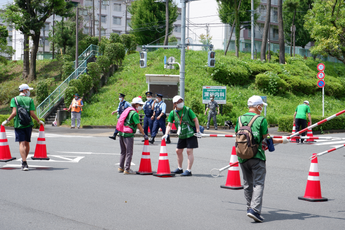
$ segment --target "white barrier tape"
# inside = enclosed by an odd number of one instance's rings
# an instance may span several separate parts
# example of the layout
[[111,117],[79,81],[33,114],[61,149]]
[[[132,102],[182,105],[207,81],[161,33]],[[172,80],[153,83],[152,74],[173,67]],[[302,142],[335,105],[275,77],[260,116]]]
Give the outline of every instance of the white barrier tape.
[[168,156],[161,156],[160,155],[159,160],[168,160]]
[[320,180],[319,176],[308,176],[308,180],[311,181],[320,181]]

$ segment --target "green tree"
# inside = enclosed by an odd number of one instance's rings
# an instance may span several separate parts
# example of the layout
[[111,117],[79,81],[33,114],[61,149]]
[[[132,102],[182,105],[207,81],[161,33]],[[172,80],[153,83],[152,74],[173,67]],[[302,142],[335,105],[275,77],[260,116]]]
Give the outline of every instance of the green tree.
[[63,15],[67,9],[66,5],[67,3],[63,0],[42,0],[38,1],[34,0],[15,0],[13,4],[9,4],[6,6],[4,14],[2,16],[5,22],[9,23],[14,25],[15,29],[20,30],[23,34],[32,38],[32,44],[30,62],[30,68],[28,76],[28,81],[36,80],[36,60],[40,37],[40,32],[41,28],[45,26],[45,22],[48,18],[54,14],[59,15]]
[[[6,27],[7,26],[0,26],[0,54],[5,54],[10,55],[10,56],[14,54],[14,50],[11,48],[13,47],[7,46],[7,43],[8,31]],[[0,62],[6,64],[7,64],[7,60],[4,56],[0,55]]]
[[[207,35],[201,34],[199,37],[200,40],[199,41],[204,45],[211,44],[212,38],[213,37],[208,34]],[[204,46],[203,45],[202,50],[206,51],[210,48],[208,47],[206,47]]]
[[[251,14],[249,13],[251,9],[251,1],[249,0],[217,0],[218,6],[218,11],[219,17],[222,22],[226,24],[229,24],[232,28],[232,25],[235,25],[236,45],[236,51],[238,57],[239,46],[240,30],[249,26],[247,26],[251,19]],[[257,8],[260,4],[260,0],[254,0],[254,9],[258,9]],[[259,16],[256,12],[254,16],[255,17],[255,23]],[[232,38],[229,38],[229,42],[230,40]]]
[[283,2],[283,6],[284,12],[283,16],[284,24],[284,34],[285,40],[288,44],[292,45],[291,27],[293,23],[296,27],[295,36],[295,45],[304,48],[308,43],[312,41],[309,31],[304,28],[304,24],[305,22],[304,18],[308,11],[308,10],[312,9],[312,5],[314,2],[314,0],[288,0]]
[[65,20],[63,17],[60,22],[56,22],[54,28],[54,37],[51,30],[49,33],[49,35],[48,39],[50,42],[54,42],[55,49],[56,49],[60,50],[61,48],[63,54],[66,54],[67,47],[71,47],[75,45],[75,22],[74,22],[70,20]]
[[[160,42],[164,42],[166,15],[166,4],[159,2],[155,2],[155,0],[138,0],[133,2],[128,8],[128,12],[132,15],[131,21],[129,25],[132,29],[130,33],[134,34],[139,45],[144,45],[150,43],[157,40]],[[168,0],[169,2],[169,35],[173,29],[173,24],[176,20],[178,15],[177,12],[177,6],[172,0]]]
[[344,34],[345,28],[345,2],[338,0],[315,0],[315,2],[312,9],[308,11],[307,15],[305,17],[305,29],[309,31],[311,38],[315,40],[315,46],[311,48],[312,54],[318,54],[326,56],[331,56],[336,58],[345,64],[345,38]]

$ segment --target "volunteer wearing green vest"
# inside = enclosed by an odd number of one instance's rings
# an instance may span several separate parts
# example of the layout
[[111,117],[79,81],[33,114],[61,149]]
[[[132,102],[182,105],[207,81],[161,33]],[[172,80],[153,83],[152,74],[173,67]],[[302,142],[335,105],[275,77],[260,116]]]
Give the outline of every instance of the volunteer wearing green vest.
[[22,171],[28,171],[28,166],[26,160],[29,153],[30,148],[31,136],[33,124],[32,120],[28,125],[22,125],[17,112],[17,102],[20,107],[25,108],[29,115],[36,120],[40,124],[44,125],[44,122],[38,119],[34,112],[35,110],[33,99],[30,98],[30,90],[34,90],[26,84],[23,84],[19,86],[20,95],[12,99],[10,105],[12,109],[12,114],[1,124],[4,126],[14,117],[15,140],[17,142],[19,142],[19,149],[22,160]]
[[[177,133],[179,138],[176,151],[178,164],[178,168],[171,173],[180,174],[183,176],[192,176],[191,170],[194,160],[193,149],[198,148],[198,144],[197,137],[201,139],[201,134],[199,128],[199,124],[198,119],[193,111],[189,108],[184,105],[183,98],[177,95],[173,98],[173,102],[174,110],[171,111],[168,118],[168,122],[165,134],[162,138],[167,139],[173,123],[174,122],[176,127],[178,127]],[[188,162],[187,169],[184,173],[182,167],[183,159],[183,152],[184,148],[187,148]],[[195,137],[195,132],[197,133]]]
[[[135,109],[128,113],[127,117],[124,123],[124,126],[128,126],[132,129],[132,133],[119,132],[118,131],[120,147],[121,149],[120,162],[118,170],[119,173],[130,174],[135,174],[135,172],[134,171],[130,169],[133,152],[134,140],[134,135],[137,129],[138,128],[143,135],[145,140],[149,140],[147,134],[146,136],[143,129],[140,123],[138,111],[142,110],[143,108],[142,106],[144,103],[141,98],[137,97],[136,97],[132,99],[131,106]],[[130,109],[131,108],[127,108],[126,110]]]
[[[259,116],[254,122],[251,128],[255,141],[259,146],[258,151],[254,157],[250,159],[246,160],[238,158],[242,171],[244,184],[244,195],[247,202],[247,216],[255,220],[255,222],[263,222],[263,219],[261,215],[263,193],[264,189],[264,185],[266,173],[266,166],[265,164],[266,158],[264,150],[262,148],[262,141],[268,136],[269,136],[268,132],[267,121],[264,117]],[[243,126],[247,126],[251,120],[255,115],[260,115],[263,109],[267,104],[263,102],[261,97],[254,95],[248,99],[247,106],[248,104],[249,111],[243,115],[239,117]],[[286,136],[283,140],[279,140],[273,139],[273,143],[288,143]],[[235,132],[237,133],[239,129],[239,123],[238,121],[235,128]]]
[[[307,114],[309,119],[310,125],[312,124],[310,112],[309,101],[304,101],[304,103],[297,106],[296,110],[294,114],[294,121],[293,121],[297,132],[307,127],[307,122],[306,118]],[[296,139],[296,142],[299,143],[299,139]],[[305,132],[301,134],[303,135],[301,136],[305,136]],[[304,139],[301,139],[301,143],[303,143]]]

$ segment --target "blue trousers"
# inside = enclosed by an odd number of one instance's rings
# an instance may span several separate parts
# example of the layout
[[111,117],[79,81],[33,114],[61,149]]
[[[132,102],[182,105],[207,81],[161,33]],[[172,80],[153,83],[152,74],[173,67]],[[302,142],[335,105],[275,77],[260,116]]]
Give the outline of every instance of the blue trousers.
[[150,132],[152,135],[153,129],[153,125],[154,121],[150,119],[152,118],[149,116],[145,116],[144,119],[144,132],[147,136],[148,134],[148,128],[150,128]]
[[166,128],[165,123],[165,119],[161,118],[158,121],[156,116],[155,119],[153,123],[153,127],[151,137],[155,137],[158,132],[159,128],[161,128],[163,133],[164,134],[165,134]]

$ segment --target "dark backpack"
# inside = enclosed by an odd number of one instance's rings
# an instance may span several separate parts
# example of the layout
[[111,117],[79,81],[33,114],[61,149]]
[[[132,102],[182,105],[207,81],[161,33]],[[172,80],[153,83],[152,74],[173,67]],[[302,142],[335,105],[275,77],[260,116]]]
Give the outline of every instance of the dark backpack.
[[25,108],[21,107],[18,103],[16,96],[15,99],[14,97],[17,107],[17,112],[20,122],[20,123],[22,126],[26,126],[30,125],[31,121],[31,117]]
[[260,116],[259,115],[255,115],[250,121],[248,125],[247,126],[243,126],[241,121],[241,117],[239,117],[239,129],[237,133],[236,134],[236,143],[235,141],[236,152],[237,156],[241,158],[242,159],[248,159],[253,158],[258,151],[259,146],[255,141],[252,131],[251,127],[256,119]]

